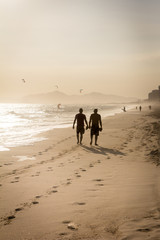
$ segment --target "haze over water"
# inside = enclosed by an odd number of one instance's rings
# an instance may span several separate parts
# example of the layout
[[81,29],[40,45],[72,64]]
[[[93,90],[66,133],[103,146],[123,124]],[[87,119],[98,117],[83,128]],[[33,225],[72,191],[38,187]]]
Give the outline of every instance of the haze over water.
[[[79,93],[79,89],[84,88],[84,93],[97,92],[128,97],[145,98],[152,89],[156,89],[159,84],[160,74],[159,70],[160,54],[160,1],[154,0],[147,0],[143,1],[137,0],[34,0],[0,0],[0,14],[1,18],[0,27],[1,32],[0,45],[0,60],[1,64],[0,79],[0,102],[12,102],[12,100],[31,94],[44,93],[56,90],[55,86],[58,85],[60,91],[70,95]],[[25,84],[22,79],[26,80]]]

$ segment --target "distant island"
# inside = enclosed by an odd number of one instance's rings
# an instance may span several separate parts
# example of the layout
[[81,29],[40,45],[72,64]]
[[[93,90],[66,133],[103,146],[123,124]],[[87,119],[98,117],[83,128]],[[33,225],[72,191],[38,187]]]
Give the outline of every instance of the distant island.
[[45,93],[39,94],[29,95],[21,99],[21,102],[24,103],[30,103],[49,104],[59,104],[57,103],[68,104],[79,103],[83,104],[87,103],[91,104],[94,103],[126,103],[137,102],[138,100],[137,98],[131,97],[127,97],[112,95],[108,95],[97,92],[93,92],[88,94],[72,95],[68,95],[59,91],[54,91],[52,92]]

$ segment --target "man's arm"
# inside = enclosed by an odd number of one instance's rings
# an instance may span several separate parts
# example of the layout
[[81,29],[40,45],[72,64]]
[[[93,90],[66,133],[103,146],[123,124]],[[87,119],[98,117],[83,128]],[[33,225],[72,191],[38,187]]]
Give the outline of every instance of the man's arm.
[[73,124],[73,128],[74,130],[74,126],[77,119],[77,115],[76,114]]
[[87,127],[86,127],[88,130],[88,123],[86,117],[86,115],[84,119]]
[[102,124],[101,115],[98,116],[100,116],[99,120],[100,126],[102,129]]
[[90,115],[89,126],[90,129],[91,125],[92,117]]

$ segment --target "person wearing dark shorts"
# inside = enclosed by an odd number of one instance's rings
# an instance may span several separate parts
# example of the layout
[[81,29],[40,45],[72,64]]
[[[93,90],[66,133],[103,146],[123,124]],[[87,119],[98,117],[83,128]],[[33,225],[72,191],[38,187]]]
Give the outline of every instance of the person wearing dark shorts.
[[80,144],[78,143],[82,144],[83,135],[85,132],[85,128],[84,128],[85,126],[84,125],[86,124],[86,129],[88,129],[88,125],[86,117],[83,113],[83,109],[81,108],[80,107],[79,112],[80,113],[76,114],[73,124],[73,128],[74,130],[74,126],[77,121],[77,126],[76,130],[77,136],[77,144]]
[[89,122],[89,128],[91,129],[90,134],[91,139],[90,144],[91,145],[92,145],[93,139],[93,135],[95,135],[95,145],[98,145],[97,142],[99,134],[99,131],[102,131],[102,125],[101,116],[102,115],[98,114],[98,109],[94,109],[94,113],[92,114],[91,114]]

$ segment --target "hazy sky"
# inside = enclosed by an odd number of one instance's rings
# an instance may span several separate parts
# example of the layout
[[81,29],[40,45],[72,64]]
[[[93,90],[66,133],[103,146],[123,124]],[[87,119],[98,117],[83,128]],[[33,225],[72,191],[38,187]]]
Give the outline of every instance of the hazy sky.
[[[79,94],[79,89],[83,88],[85,93],[95,91],[107,94],[114,94],[124,96],[132,96],[140,98],[146,98],[149,91],[156,88],[160,85],[160,0],[0,0],[0,97],[4,97],[21,96],[36,93],[48,92],[56,89],[55,85],[59,85],[59,91],[69,94]],[[24,78],[26,82],[25,84],[20,80]]]

